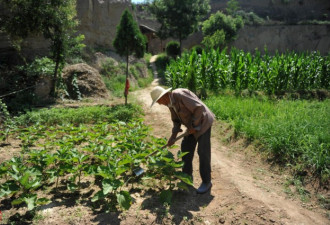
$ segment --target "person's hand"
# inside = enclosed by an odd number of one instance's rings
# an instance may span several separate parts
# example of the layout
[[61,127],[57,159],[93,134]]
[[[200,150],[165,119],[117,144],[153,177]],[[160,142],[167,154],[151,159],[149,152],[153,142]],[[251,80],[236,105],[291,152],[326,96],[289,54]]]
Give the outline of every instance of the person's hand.
[[189,134],[194,134],[198,131],[196,129],[192,128],[191,128],[188,130]]
[[174,145],[175,141],[175,137],[171,136],[168,141],[166,146],[170,147],[170,146]]

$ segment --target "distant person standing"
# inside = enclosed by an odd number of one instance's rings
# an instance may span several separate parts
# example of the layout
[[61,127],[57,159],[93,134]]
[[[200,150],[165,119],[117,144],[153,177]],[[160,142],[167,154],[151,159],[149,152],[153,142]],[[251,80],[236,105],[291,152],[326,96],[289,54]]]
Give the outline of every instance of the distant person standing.
[[212,186],[211,179],[211,127],[215,118],[213,113],[209,109],[194,93],[187,89],[180,88],[172,91],[170,88],[166,90],[160,86],[156,86],[151,92],[152,103],[151,108],[155,102],[168,107],[170,111],[173,123],[172,134],[167,143],[167,146],[172,146],[177,135],[181,130],[181,125],[186,125],[189,135],[184,138],[181,144],[181,152],[189,152],[182,158],[184,163],[183,172],[184,172],[192,177],[193,168],[192,163],[195,149],[198,142],[198,151],[200,166],[200,175],[202,179],[202,183],[197,190],[197,193],[202,194],[208,192]]

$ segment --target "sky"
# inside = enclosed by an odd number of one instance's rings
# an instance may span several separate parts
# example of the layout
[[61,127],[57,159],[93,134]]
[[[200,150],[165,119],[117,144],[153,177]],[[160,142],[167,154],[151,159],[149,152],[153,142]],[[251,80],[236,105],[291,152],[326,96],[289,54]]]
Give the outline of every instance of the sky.
[[142,3],[146,1],[147,0],[131,0],[132,3]]

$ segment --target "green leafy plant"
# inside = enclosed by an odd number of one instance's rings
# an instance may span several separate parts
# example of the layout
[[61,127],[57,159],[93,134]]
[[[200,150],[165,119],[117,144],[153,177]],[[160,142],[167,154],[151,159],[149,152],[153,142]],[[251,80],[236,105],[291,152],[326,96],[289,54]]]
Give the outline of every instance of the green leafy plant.
[[[60,123],[53,122],[42,116],[44,112],[41,110],[37,116],[35,111],[34,117],[35,124],[28,123],[16,130],[14,134],[18,136],[22,144],[22,149],[19,157],[15,157],[0,164],[0,197],[9,198],[12,205],[22,206],[26,205],[29,211],[33,210],[40,205],[47,204],[49,200],[40,196],[40,190],[49,190],[54,189],[58,195],[65,189],[78,193],[88,186],[91,180],[100,190],[93,194],[90,200],[96,203],[104,204],[111,210],[128,210],[132,203],[131,190],[134,185],[141,185],[139,177],[134,176],[134,169],[142,165],[145,169],[150,167],[149,178],[162,181],[161,188],[172,191],[176,188],[184,188],[183,183],[191,184],[191,180],[179,171],[182,166],[182,162],[177,162],[171,153],[166,150],[160,150],[161,154],[147,157],[153,151],[166,141],[149,136],[150,129],[144,125],[142,120],[131,116],[132,109],[128,105],[110,108],[112,118],[112,122],[99,120],[86,120],[77,125],[70,123],[71,119],[66,121],[67,116],[79,115],[79,109],[66,115],[69,109],[52,112],[53,117],[64,115]],[[103,116],[108,115],[110,111],[96,111]],[[86,107],[83,111],[88,114],[90,108]],[[85,182],[84,177],[88,177],[89,182]],[[181,159],[182,153],[177,157]],[[168,195],[166,190],[163,195]],[[117,120],[122,117],[122,121]]]
[[169,57],[171,57],[175,59],[176,57],[180,55],[180,43],[176,41],[171,41],[167,43],[166,48],[166,52]]

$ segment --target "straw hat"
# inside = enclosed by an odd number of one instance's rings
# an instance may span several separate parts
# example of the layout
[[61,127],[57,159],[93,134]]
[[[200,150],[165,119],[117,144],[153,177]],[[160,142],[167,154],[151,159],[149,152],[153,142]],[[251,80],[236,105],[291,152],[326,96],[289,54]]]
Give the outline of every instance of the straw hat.
[[152,101],[153,101],[150,107],[152,107],[154,104],[156,102],[165,94],[171,90],[173,88],[166,89],[166,90],[163,88],[159,86],[157,86],[154,88],[153,89],[150,94],[151,94]]

